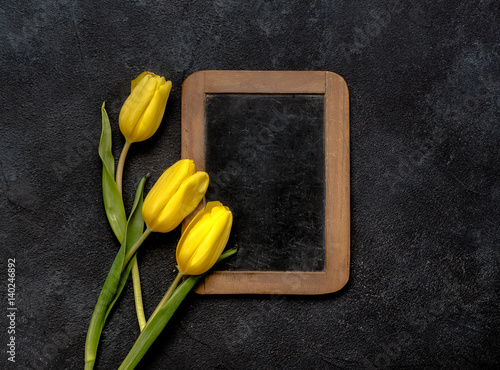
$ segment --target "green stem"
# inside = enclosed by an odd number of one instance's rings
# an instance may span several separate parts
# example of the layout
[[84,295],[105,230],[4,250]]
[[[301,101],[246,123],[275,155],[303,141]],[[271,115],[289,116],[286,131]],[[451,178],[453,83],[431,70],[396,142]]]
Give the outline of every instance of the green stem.
[[130,370],[134,369],[154,342],[189,292],[204,275],[191,276],[180,284],[166,304],[163,306],[159,306],[158,314],[157,314],[149,319],[144,329],[140,334],[132,348],[120,366],[118,370]]
[[160,309],[160,308],[164,306],[170,298],[172,294],[175,290],[184,275],[183,273],[179,271],[176,277],[172,283],[168,290],[158,305],[153,313],[148,320],[148,323],[153,319]]
[[[175,312],[187,295],[200,279],[204,277],[206,273],[201,275],[190,276],[179,285],[174,291],[170,298],[163,304],[163,298],[155,311],[148,321],[144,329],[139,335],[136,341],[128,354],[120,366],[118,370],[131,370],[135,368],[167,324]],[[235,254],[237,250],[235,247],[221,254],[217,262],[219,262]],[[181,272],[175,280],[182,278]],[[171,284],[174,285],[175,281]]]
[[88,361],[86,360],[85,364],[85,368],[83,369],[88,370],[93,370],[95,361],[95,359],[92,361]]
[[[141,332],[144,327],[146,322],[144,311],[142,295],[140,281],[140,277],[138,264],[137,259],[134,259],[132,270],[132,275],[134,294],[134,298],[138,322]],[[122,192],[123,172],[125,160],[132,142],[127,139],[126,140],[119,158],[116,174],[116,184],[120,194],[122,197]]]
[[126,246],[126,240],[122,245],[121,249],[115,259],[109,272],[100,294],[90,322],[87,334],[85,348],[85,370],[93,369],[96,358],[97,349],[99,341],[107,316],[117,297],[121,291],[118,292],[121,275],[131,258],[137,251],[140,246],[152,231],[149,227],[133,245],[130,250],[134,252],[125,254]]
[[126,157],[129,149],[132,143],[131,141],[127,140],[126,140],[119,158],[116,175],[116,183],[121,196],[122,194],[122,186],[123,170]]
[[137,317],[140,329],[142,331],[146,324],[146,320],[144,311],[142,295],[141,288],[139,270],[137,259],[136,257],[133,259],[132,274],[134,293],[135,304]]
[[131,259],[135,254],[140,246],[153,230],[148,227],[141,236],[132,246],[127,252],[125,256],[124,263],[123,265],[126,266]]

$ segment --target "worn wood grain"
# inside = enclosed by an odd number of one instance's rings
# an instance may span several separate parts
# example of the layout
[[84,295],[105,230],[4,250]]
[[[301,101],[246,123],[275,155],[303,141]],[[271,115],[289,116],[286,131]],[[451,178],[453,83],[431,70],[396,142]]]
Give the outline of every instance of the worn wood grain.
[[200,71],[189,76],[183,84],[182,99],[182,158],[193,158],[198,169],[205,169],[205,94],[232,93],[247,94],[324,94],[325,184],[325,271],[315,272],[288,271],[214,271],[200,285],[196,291],[203,294],[323,294],[337,291],[345,285],[349,278],[350,248],[350,175],[349,152],[349,109],[348,88],[343,78],[333,72],[315,71]]

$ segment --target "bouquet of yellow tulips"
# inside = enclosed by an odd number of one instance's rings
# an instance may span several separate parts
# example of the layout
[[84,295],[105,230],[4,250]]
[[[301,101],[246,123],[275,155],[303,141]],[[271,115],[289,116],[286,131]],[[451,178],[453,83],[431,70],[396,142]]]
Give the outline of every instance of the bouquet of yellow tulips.
[[135,343],[119,369],[133,369],[140,361],[186,296],[201,278],[218,262],[236,253],[235,247],[223,253],[227,243],[232,225],[232,214],[229,208],[216,201],[208,203],[192,220],[182,234],[176,250],[177,267],[179,271],[177,276],[151,316],[146,320],[143,307],[138,264],[136,257],[137,251],[151,232],[165,233],[173,230],[190,214],[195,210],[203,199],[209,183],[209,175],[202,171],[196,171],[194,161],[187,159],[180,160],[164,171],[144,200],[143,195],[147,174],[139,183],[130,215],[126,217],[122,196],[122,181],[124,164],[130,145],[150,138],[157,130],[162,120],[172,84],[164,78],[149,72],[143,72],[131,83],[131,93],[123,105],[119,117],[119,127],[125,138],[125,143],[119,159],[115,175],[114,158],[111,149],[111,126],[103,103],[102,109],[102,132],[99,147],[99,154],[103,163],[102,178],[103,200],[108,221],[121,246],[106,278],[89,325],[85,347],[85,369],[94,369],[99,341],[106,319],[127,282],[128,276],[132,273],[136,309],[140,331]]

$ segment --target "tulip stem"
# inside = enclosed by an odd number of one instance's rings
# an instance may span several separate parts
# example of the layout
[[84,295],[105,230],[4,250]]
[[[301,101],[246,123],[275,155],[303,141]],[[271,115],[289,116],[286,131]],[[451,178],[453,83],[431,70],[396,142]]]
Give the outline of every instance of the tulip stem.
[[141,332],[146,325],[146,321],[143,304],[140,279],[139,269],[138,265],[137,258],[134,258],[133,262],[132,271],[133,286],[134,292],[134,297],[137,316],[138,321]]
[[119,158],[116,175],[116,184],[120,193],[121,196],[122,194],[122,186],[123,170],[126,157],[129,149],[132,143],[132,142],[127,139],[126,140]]
[[124,261],[123,266],[126,266],[131,259],[137,251],[140,246],[153,230],[148,227],[141,236],[132,246],[126,253]]
[[170,298],[177,287],[181,280],[184,275],[183,273],[179,271],[176,277],[172,283],[168,290],[158,305],[153,313],[150,317],[148,321],[148,323],[151,321],[158,312],[167,302]]
[[[146,324],[146,318],[145,318],[140,280],[139,270],[137,258],[135,258],[133,263],[132,270],[132,275],[134,294],[134,298],[137,316],[138,321],[141,332]],[[119,158],[116,174],[116,184],[120,194],[120,196],[123,196],[122,188],[123,178],[123,173],[125,161],[127,154],[132,142],[127,139],[126,140]]]
[[[139,327],[142,332],[146,324],[146,320],[144,310],[140,280],[139,269],[138,265],[137,258],[134,258],[132,269],[132,275],[134,295],[134,299]],[[147,228],[143,234],[129,250],[125,257],[125,261],[124,266],[126,265],[146,238],[152,231],[151,229]]]

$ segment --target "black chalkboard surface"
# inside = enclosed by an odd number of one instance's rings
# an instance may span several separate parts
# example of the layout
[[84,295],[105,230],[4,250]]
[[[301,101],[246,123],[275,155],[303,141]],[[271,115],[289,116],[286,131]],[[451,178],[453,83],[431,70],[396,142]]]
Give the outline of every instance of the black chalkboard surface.
[[342,77],[330,72],[238,71],[201,71],[190,76],[183,84],[182,103],[182,158],[193,158],[198,168],[209,172],[211,182],[206,197],[208,201],[218,200],[232,209],[234,220],[229,245],[239,245],[238,253],[218,271],[211,274],[198,289],[199,294],[240,293],[321,294],[338,290],[348,281],[349,272],[349,152],[347,87]]
[[206,134],[206,169],[211,179],[207,200],[218,200],[231,207],[235,219],[229,245],[239,245],[239,252],[225,266],[226,270],[291,271],[324,271],[325,249],[324,224],[325,212],[324,131],[324,97],[320,95],[261,95],[212,94],[206,96],[205,106]]

